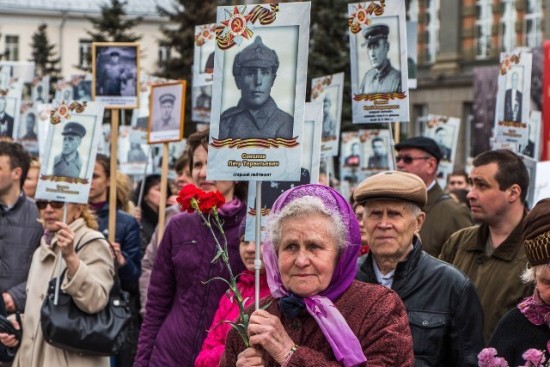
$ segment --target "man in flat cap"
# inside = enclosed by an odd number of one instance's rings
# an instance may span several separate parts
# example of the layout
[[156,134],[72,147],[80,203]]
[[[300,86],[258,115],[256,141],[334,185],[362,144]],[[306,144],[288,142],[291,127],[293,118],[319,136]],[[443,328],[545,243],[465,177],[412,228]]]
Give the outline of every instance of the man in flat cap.
[[62,152],[54,158],[53,176],[76,178],[80,177],[82,165],[82,161],[79,155],[78,149],[86,132],[85,127],[76,122],[69,122],[64,127],[62,132],[63,140]]
[[483,347],[483,315],[480,303],[474,287],[468,278],[454,267],[435,258],[423,251],[419,233],[426,215],[421,210],[427,200],[427,191],[424,182],[416,175],[398,171],[386,171],[370,177],[359,184],[354,193],[354,200],[365,208],[362,219],[367,233],[369,252],[360,267],[357,276],[358,280],[370,283],[383,285],[393,290],[399,295],[407,310],[413,341],[413,349],[415,357],[415,366],[443,366],[450,367],[477,366],[477,355]]
[[100,63],[96,77],[97,94],[101,96],[122,96],[121,92],[123,85],[126,81],[127,77],[126,76],[127,71],[125,66],[120,63],[120,54],[118,50],[114,49],[109,52],[109,61],[107,62],[102,58],[98,58],[98,63]]
[[361,83],[360,88],[361,93],[365,94],[382,93],[397,93],[402,92],[401,73],[391,66],[390,60],[388,58],[389,44],[388,40],[389,28],[387,25],[378,23],[367,27],[361,32],[366,42],[362,45],[367,46],[368,55],[372,68],[366,72]]
[[428,189],[428,200],[423,210],[426,214],[425,222],[420,233],[425,251],[435,257],[439,256],[442,246],[455,231],[474,225],[468,208],[454,201],[450,195],[446,194],[436,180],[439,163],[442,157],[441,151],[437,143],[432,139],[425,137],[412,137],[394,145],[397,151],[396,162],[398,170],[414,174],[421,178]]
[[176,98],[175,94],[169,93],[165,93],[159,96],[160,108],[160,118],[158,115],[156,118],[153,127],[153,131],[162,131],[179,130],[179,121],[172,116],[173,111]]
[[485,317],[484,328],[485,341],[488,341],[499,320],[522,299],[530,295],[532,291],[531,285],[521,282],[520,275],[527,267],[527,260],[521,239],[522,222],[526,215],[525,202],[529,185],[529,178],[527,169],[521,158],[511,151],[502,149],[484,152],[476,157],[472,162],[473,166],[469,176],[472,188],[467,196],[469,200],[473,217],[479,225],[463,229],[453,234],[443,246],[440,258],[460,269],[474,283],[482,305]]
[[274,138],[292,139],[293,135],[293,116],[279,109],[270,95],[272,87],[276,78],[279,62],[276,52],[263,44],[262,39],[258,35],[253,43],[245,48],[235,56],[233,67],[233,74],[237,87],[241,92],[241,98],[236,106],[230,108],[223,112],[220,118],[219,134],[218,139],[244,139],[259,138],[263,139]]

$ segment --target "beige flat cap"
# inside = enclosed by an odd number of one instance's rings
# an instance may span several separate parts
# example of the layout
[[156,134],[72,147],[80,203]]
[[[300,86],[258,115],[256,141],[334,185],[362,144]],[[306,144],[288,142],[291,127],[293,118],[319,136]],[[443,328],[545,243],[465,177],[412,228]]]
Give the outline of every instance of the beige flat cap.
[[354,197],[355,201],[361,203],[372,199],[405,201],[413,203],[422,208],[423,208],[427,201],[427,190],[423,181],[417,175],[399,171],[386,171],[370,177],[359,184],[354,192]]

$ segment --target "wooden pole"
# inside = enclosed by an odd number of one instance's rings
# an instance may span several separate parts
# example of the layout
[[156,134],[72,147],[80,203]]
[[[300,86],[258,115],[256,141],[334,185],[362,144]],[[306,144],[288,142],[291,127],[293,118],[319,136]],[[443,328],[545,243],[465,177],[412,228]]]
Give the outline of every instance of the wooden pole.
[[116,182],[117,168],[117,158],[118,136],[119,114],[120,109],[111,109],[111,122],[110,167],[109,203],[109,212],[108,235],[109,242],[113,243],[115,242],[116,220],[116,210],[117,186]]
[[159,209],[158,234],[158,243],[160,243],[162,239],[163,234],[165,227],[165,211],[166,207],[167,187],[168,185],[167,180],[168,172],[169,150],[169,143],[165,142],[163,145],[163,152],[161,172],[161,195]]

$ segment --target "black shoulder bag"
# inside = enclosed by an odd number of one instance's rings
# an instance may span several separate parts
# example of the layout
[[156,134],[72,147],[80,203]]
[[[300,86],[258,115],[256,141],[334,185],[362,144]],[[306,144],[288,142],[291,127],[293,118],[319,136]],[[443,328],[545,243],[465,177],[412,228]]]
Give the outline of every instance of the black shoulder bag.
[[[89,314],[81,310],[74,302],[71,295],[64,292],[56,286],[56,278],[50,280],[47,295],[42,305],[40,319],[44,340],[55,347],[72,352],[91,355],[106,356],[115,355],[120,349],[125,341],[130,319],[129,294],[121,289],[117,266],[115,260],[115,268],[114,283],[109,295],[109,301],[102,311],[94,314]],[[75,248],[75,252],[79,251],[82,247],[96,240],[106,240],[102,238],[94,238]],[[66,268],[60,276],[60,281],[65,276]],[[54,305],[55,293],[58,297],[58,303]]]

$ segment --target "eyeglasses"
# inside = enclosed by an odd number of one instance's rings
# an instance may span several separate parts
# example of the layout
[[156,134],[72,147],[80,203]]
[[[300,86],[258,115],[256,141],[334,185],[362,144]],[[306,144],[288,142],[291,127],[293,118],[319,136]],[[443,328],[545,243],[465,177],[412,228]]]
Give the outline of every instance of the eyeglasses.
[[38,209],[40,210],[47,209],[45,208],[49,205],[48,204],[54,209],[59,209],[63,207],[65,203],[64,202],[56,201],[37,200],[35,203]]
[[430,156],[418,157],[412,157],[407,155],[405,156],[398,156],[400,155],[396,156],[396,162],[400,162],[402,159],[405,164],[411,164],[414,160],[423,159],[428,159],[432,158]]

